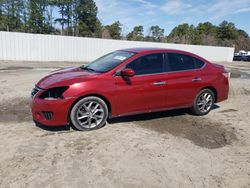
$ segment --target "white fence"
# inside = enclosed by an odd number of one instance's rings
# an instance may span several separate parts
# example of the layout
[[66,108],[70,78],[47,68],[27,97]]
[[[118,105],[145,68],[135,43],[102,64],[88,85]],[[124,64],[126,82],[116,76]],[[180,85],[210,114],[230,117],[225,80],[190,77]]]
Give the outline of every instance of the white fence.
[[91,61],[105,54],[115,50],[120,49],[136,47],[154,47],[176,49],[192,52],[201,56],[211,61],[226,61],[231,62],[233,57],[234,48],[220,47],[207,46],[193,45],[185,45],[164,43],[142,42],[115,40],[88,38],[72,37],[49,35],[31,34],[8,32],[0,32],[0,60],[34,61],[64,61],[77,62],[81,61],[86,62]]

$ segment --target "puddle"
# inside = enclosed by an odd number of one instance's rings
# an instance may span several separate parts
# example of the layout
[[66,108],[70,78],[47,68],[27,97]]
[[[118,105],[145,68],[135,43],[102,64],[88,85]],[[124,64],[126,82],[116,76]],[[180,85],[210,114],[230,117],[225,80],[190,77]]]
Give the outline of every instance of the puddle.
[[10,101],[2,101],[0,104],[0,122],[9,122],[30,121],[32,120],[31,115],[29,104],[29,99],[27,98],[16,98]]
[[122,120],[122,122],[128,121],[132,121],[137,125],[143,128],[158,132],[158,133],[163,134],[169,133],[175,136],[184,138],[189,140],[194,143],[194,144],[204,148],[214,149],[223,147],[231,144],[235,139],[236,141],[236,136],[233,129],[232,130],[229,126],[228,129],[223,128],[222,123],[214,122],[206,118],[202,117],[193,116],[185,113],[181,110],[164,112],[148,114],[124,118],[128,120]]

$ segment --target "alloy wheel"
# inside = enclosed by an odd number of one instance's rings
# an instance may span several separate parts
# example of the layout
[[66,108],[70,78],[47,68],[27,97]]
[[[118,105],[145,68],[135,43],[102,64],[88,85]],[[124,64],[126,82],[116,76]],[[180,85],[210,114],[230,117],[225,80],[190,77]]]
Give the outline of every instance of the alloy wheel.
[[205,113],[207,113],[211,108],[213,104],[213,97],[210,93],[206,92],[202,93],[198,98],[197,102],[197,106],[200,112]]
[[77,123],[78,121],[79,125],[87,129],[92,129],[98,126],[103,120],[105,116],[104,111],[104,109],[100,103],[96,101],[86,101],[88,102],[84,102],[81,106],[80,105],[76,113],[77,119]]

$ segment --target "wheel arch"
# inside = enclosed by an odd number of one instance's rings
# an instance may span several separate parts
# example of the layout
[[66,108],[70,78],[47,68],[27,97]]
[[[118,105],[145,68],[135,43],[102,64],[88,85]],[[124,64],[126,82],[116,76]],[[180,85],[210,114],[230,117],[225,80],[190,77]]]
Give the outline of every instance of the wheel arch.
[[211,86],[205,86],[207,87],[203,87],[200,91],[206,89],[210,89],[214,94],[215,100],[215,104],[217,102],[218,96],[217,90],[213,87]]
[[93,97],[97,97],[103,100],[106,104],[108,108],[108,113],[109,113],[108,117],[111,117],[112,115],[112,109],[111,104],[108,99],[104,96],[99,94],[93,93],[91,94],[87,94],[79,97],[72,103],[68,112],[68,118],[67,116],[68,120],[68,123],[70,123],[70,114],[73,107],[78,101],[84,98],[92,96]]

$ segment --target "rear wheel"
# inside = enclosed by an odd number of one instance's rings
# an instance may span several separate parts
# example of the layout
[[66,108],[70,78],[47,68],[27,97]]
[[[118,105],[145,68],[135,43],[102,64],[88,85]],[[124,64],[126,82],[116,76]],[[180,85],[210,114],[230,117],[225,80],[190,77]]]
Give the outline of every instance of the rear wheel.
[[70,118],[71,122],[75,128],[81,131],[97,129],[100,128],[105,125],[108,115],[108,109],[106,103],[101,99],[97,97],[92,96],[81,99],[77,102],[73,107],[70,114]]
[[208,114],[213,106],[215,101],[215,97],[213,91],[212,91],[209,89],[202,89],[197,95],[193,104],[193,108],[192,106],[191,111],[196,115],[204,115]]

